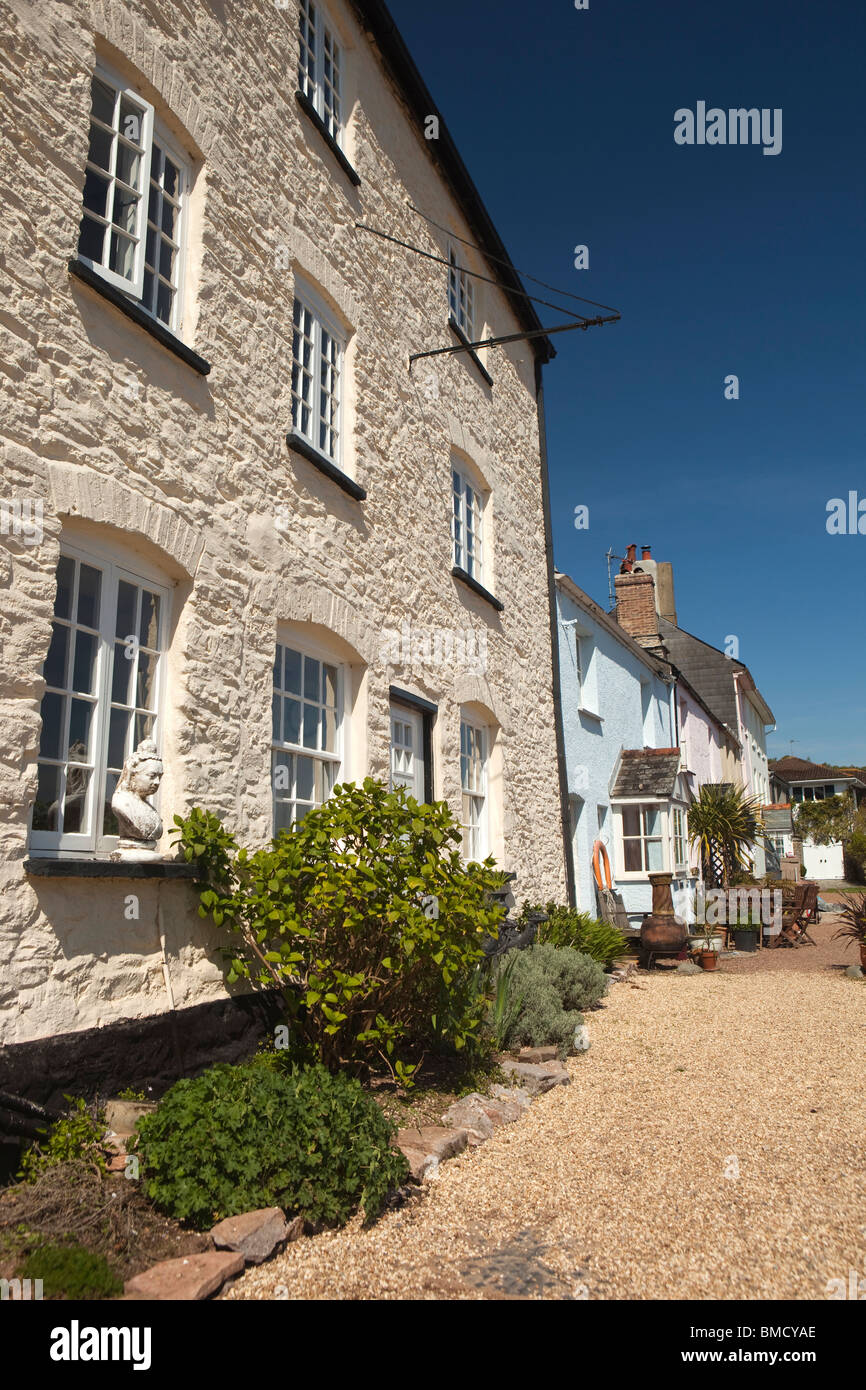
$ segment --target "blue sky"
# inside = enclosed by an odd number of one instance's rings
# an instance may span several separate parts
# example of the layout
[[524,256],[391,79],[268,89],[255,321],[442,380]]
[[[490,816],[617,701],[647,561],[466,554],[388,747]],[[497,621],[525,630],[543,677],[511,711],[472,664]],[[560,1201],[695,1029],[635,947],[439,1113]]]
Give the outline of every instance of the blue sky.
[[[855,491],[864,500],[864,331],[866,232],[864,202],[866,7],[854,0],[731,0],[715,6],[693,0],[590,0],[589,11],[576,11],[572,0],[435,0],[391,0],[390,7],[516,265],[569,291],[618,307],[623,322],[555,338],[558,356],[545,372],[557,564],[598,601],[607,603],[607,550],[651,543],[655,558],[673,562],[679,624],[717,646],[735,634],[741,654],[778,719],[769,752],[866,765],[866,535],[827,535],[827,503]],[[782,151],[770,157],[758,146],[679,146],[673,141],[675,110],[706,106],[782,108]],[[572,519],[577,505],[590,507],[590,530],[577,532]],[[725,400],[724,381],[731,372],[740,378],[740,400]],[[574,270],[574,247],[589,246],[590,270]]]

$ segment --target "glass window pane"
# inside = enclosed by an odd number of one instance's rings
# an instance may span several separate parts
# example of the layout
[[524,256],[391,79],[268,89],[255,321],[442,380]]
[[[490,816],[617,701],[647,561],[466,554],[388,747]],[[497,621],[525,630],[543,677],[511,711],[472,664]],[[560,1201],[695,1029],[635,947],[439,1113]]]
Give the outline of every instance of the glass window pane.
[[99,628],[100,599],[102,575],[101,571],[90,566],[82,564],[79,571],[79,587],[77,613],[79,623],[90,628]]
[[121,132],[126,139],[141,147],[143,138],[143,111],[126,96],[122,96],[120,104],[119,127]]
[[60,767],[43,764],[39,766],[37,791],[33,812],[33,829],[37,831],[47,831],[54,832],[59,829],[59,805]]
[[111,133],[104,130],[98,126],[91,124],[90,131],[88,157],[89,161],[105,171],[110,171],[111,150],[113,138]]
[[180,171],[167,156],[164,162],[164,171],[163,186],[166,193],[170,196],[174,198],[178,196],[180,184]]
[[337,768],[335,764],[327,762],[319,762],[316,767],[316,803],[322,805],[329,798],[335,784]]
[[322,747],[324,751],[332,752],[336,752],[337,732],[337,721],[335,713],[326,709],[323,713],[323,740]]
[[60,753],[64,712],[64,697],[47,691],[42,698],[41,707],[42,728],[39,751],[39,758],[60,759]]
[[117,610],[115,630],[116,637],[124,641],[129,637],[135,635],[136,605],[138,591],[137,587],[121,580],[118,586]]
[[95,682],[98,639],[95,635],[78,629],[76,636],[72,684],[74,690],[82,693],[95,694]]
[[117,177],[137,190],[140,186],[139,176],[140,174],[141,154],[119,141],[117,150],[116,173]]
[[140,708],[145,710],[154,711],[156,707],[156,683],[158,660],[157,656],[140,651],[138,661],[136,704]]
[[647,863],[649,872],[660,872],[664,870],[662,842],[659,840],[649,840],[647,843]]
[[135,717],[134,738],[134,747],[138,747],[141,742],[147,739],[154,739],[155,716],[149,714],[145,715],[136,713]]
[[111,808],[111,801],[119,779],[119,773],[113,772],[108,772],[106,778],[105,799],[103,809],[103,821],[102,834],[108,836],[119,836],[119,826],[116,818]]
[[281,699],[275,694],[272,698],[272,737],[274,742],[282,742],[281,717]]
[[277,644],[276,649],[273,673],[273,679],[274,687],[277,691],[283,689],[283,648]]
[[643,869],[641,850],[641,841],[636,839],[626,839],[624,842],[624,854],[625,870],[628,872],[639,872]]
[[636,836],[641,833],[640,822],[640,812],[638,807],[625,807],[622,812],[623,830],[624,836]]
[[283,741],[290,744],[299,744],[301,740],[301,704],[298,700],[285,699],[283,703],[285,719]]
[[52,637],[48,652],[43,669],[43,674],[47,685],[64,688],[66,684],[66,668],[69,637],[69,629],[55,622],[52,626]]
[[112,769],[121,770],[127,755],[127,743],[131,719],[130,713],[122,710],[112,710],[110,715],[107,766]]
[[95,706],[89,702],[72,699],[71,706],[68,745],[68,758],[74,762],[90,762],[92,716]]
[[72,765],[68,768],[63,810],[63,830],[64,834],[81,833],[86,827],[85,822],[86,800],[91,774],[90,770]]
[[112,688],[111,698],[113,703],[128,705],[130,701],[130,684],[132,674],[135,668],[134,653],[134,648],[124,643],[115,643],[113,657]]
[[655,807],[646,807],[644,812],[646,829],[645,832],[648,836],[661,836],[661,812],[659,808]]
[[304,757],[297,757],[297,799],[311,802],[314,798],[315,776],[315,763],[313,759]]
[[275,796],[284,800],[291,797],[293,792],[293,768],[294,760],[293,755],[275,751],[273,755],[272,765],[273,787]]
[[131,281],[134,276],[134,243],[128,238],[113,230],[111,234],[109,261],[109,268],[121,277]]
[[335,667],[326,665],[324,668],[324,702],[330,707],[335,708],[337,704],[338,686],[338,673]]
[[321,695],[321,663],[306,656],[304,663],[304,697],[309,700],[319,701]]
[[[138,194],[128,191],[119,184],[115,184],[112,219],[115,225],[131,235],[135,235],[137,227],[139,198]],[[124,259],[128,253],[124,246],[123,251]],[[118,272],[126,275],[126,270]],[[125,245],[131,248],[131,242]]]
[[[167,199],[163,197],[160,226],[163,233],[175,243],[178,239],[178,228],[179,208]],[[161,272],[170,277],[170,270]]]
[[102,266],[104,262],[105,233],[106,229],[104,224],[96,223],[86,215],[82,220],[79,238],[78,251],[80,256]]
[[115,91],[99,78],[94,76],[91,83],[92,115],[107,125],[112,126],[114,119]]
[[317,750],[319,746],[319,710],[317,706],[304,704],[303,721],[303,747]]
[[163,281],[157,281],[157,294],[155,311],[158,318],[167,325],[171,322],[174,293]]
[[107,199],[109,184],[107,178],[103,178],[92,170],[88,169],[85,176],[84,193],[84,207],[102,217],[106,217]]
[[141,610],[139,630],[139,639],[142,647],[158,650],[159,644],[159,626],[160,604],[159,596],[146,590],[141,590]]
[[276,800],[274,807],[274,832],[275,836],[279,834],[283,831],[290,831],[292,827],[294,818],[293,811],[293,803],[290,801],[284,801]]

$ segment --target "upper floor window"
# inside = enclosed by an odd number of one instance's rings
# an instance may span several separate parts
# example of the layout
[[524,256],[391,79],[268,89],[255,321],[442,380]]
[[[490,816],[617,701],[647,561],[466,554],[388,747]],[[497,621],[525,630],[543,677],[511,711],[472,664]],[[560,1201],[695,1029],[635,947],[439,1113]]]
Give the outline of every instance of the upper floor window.
[[452,469],[453,518],[452,529],[454,564],[480,583],[483,579],[484,563],[484,500],[476,485],[455,465]]
[[89,851],[109,846],[119,831],[110,803],[125,761],[145,738],[158,739],[161,670],[168,619],[168,591],[98,556],[65,548],[59,560],[52,637],[43,670],[46,687],[41,706],[42,731],[38,756],[38,788],[32,816],[31,845],[34,850]]
[[461,771],[463,850],[464,859],[469,862],[481,862],[487,855],[489,842],[488,819],[488,730],[464,720],[461,724]]
[[101,69],[92,78],[90,132],[78,250],[79,258],[116,287],[141,303],[142,308],[173,331],[179,331],[182,311],[183,244],[185,207],[189,186],[189,169],[155,119],[153,108],[121,79]]
[[342,54],[333,32],[320,5],[312,0],[300,0],[299,23],[300,27],[299,88],[312,104],[333,139],[340,144],[342,129],[341,74]]
[[336,464],[341,465],[342,455],[341,419],[344,342],[336,327],[308,296],[295,298],[294,309],[292,384],[292,417],[295,431]]
[[474,283],[468,271],[459,265],[455,249],[452,244],[449,248],[449,306],[450,316],[467,339],[474,342],[475,320],[475,292]]
[[323,804],[340,778],[343,761],[343,710],[344,672],[339,666],[290,646],[277,645],[274,671],[273,708],[273,739],[274,835],[303,819],[310,810]]

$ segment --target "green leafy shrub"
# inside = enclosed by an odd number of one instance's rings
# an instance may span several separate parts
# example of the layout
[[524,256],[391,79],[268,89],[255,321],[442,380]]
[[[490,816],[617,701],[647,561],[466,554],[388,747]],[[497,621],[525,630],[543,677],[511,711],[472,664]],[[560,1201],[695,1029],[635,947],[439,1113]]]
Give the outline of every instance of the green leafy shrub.
[[24,1181],[33,1182],[48,1168],[76,1159],[86,1159],[105,1172],[107,1164],[101,1146],[106,1133],[106,1128],[104,1111],[92,1112],[83,1099],[64,1096],[71,1104],[71,1110],[51,1127],[46,1139],[37,1142],[25,1153],[18,1177]]
[[139,1151],[147,1195],[171,1216],[203,1229],[226,1217],[273,1205],[326,1226],[343,1225],[361,1208],[369,1220],[379,1214],[388,1193],[400,1185],[409,1171],[404,1156],[390,1145],[395,1130],[357,1080],[318,1065],[286,1074],[260,1063],[252,1066],[218,1065],[197,1078],[176,1083],[164,1096],[155,1112],[141,1120]]
[[445,1041],[458,1050],[478,1037],[487,1001],[472,984],[485,935],[496,936],[504,909],[489,898],[503,880],[492,863],[463,865],[458,849],[461,833],[446,804],[420,805],[402,789],[392,792],[370,778],[361,786],[337,786],[327,803],[255,855],[240,850],[215,817],[198,809],[174,820],[183,856],[197,865],[201,915],[235,934],[238,944],[227,953],[229,984],[244,979],[283,990],[294,1035],[310,1044],[326,1065],[369,1065],[377,1058],[385,1059],[400,1079],[408,1081],[414,1069],[395,1050]]
[[559,947],[570,947],[591,957],[605,967],[609,967],[615,959],[626,953],[628,944],[626,938],[619,930],[608,923],[594,918],[575,909],[550,903],[543,907],[525,902],[522,908],[520,920],[525,922],[531,915],[546,914],[548,920],[539,924],[537,938],[538,944],[548,944]]
[[498,970],[510,969],[509,991],[512,997],[520,1000],[519,1013],[507,1032],[506,1045],[512,1048],[523,1046],[557,1046],[561,1057],[566,1056],[572,1044],[576,1027],[583,1022],[582,1010],[593,1007],[607,990],[607,979],[601,966],[589,957],[568,947],[556,947],[548,943],[535,945],[524,951],[512,953],[514,964],[506,957]]
[[102,1255],[85,1249],[76,1243],[62,1244],[46,1243],[37,1247],[27,1258],[18,1271],[18,1277],[43,1280],[43,1297],[64,1297],[71,1300],[94,1300],[111,1298],[123,1292],[123,1282],[113,1271]]

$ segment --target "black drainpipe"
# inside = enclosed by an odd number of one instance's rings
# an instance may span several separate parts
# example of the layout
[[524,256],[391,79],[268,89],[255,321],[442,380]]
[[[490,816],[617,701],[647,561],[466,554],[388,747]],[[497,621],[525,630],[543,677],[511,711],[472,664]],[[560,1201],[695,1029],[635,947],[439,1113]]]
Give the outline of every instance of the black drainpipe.
[[535,357],[536,392],[541,462],[542,499],[547,570],[552,666],[554,715],[560,797],[560,815],[569,907],[576,907],[576,891],[571,842],[569,799],[561,696],[557,609],[551,513],[543,381],[543,368],[541,358]]

